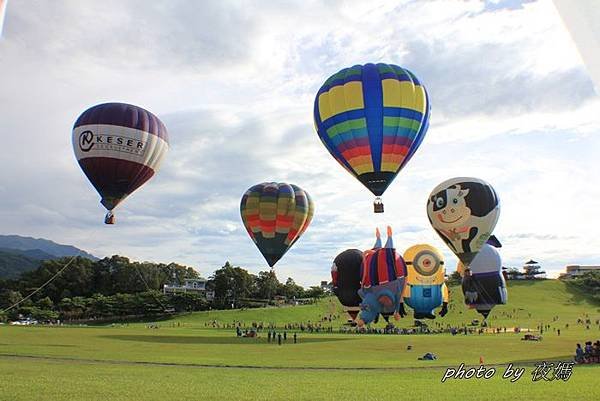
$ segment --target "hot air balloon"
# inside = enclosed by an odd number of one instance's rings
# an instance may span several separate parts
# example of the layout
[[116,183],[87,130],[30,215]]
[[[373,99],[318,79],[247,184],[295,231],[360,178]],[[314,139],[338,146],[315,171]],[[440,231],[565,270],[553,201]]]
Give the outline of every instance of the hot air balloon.
[[123,200],[150,179],[159,169],[169,147],[167,130],[164,125],[154,114],[137,106],[121,103],[107,103],[94,106],[83,112],[74,124],[72,136],[73,148],[80,167],[101,196],[101,203],[108,211],[105,220],[106,224],[114,224],[114,216],[112,212]]
[[7,7],[8,0],[0,0],[0,38],[2,37],[2,33],[4,20],[6,9],[6,5]]
[[444,241],[463,263],[467,267],[490,236],[498,220],[500,209],[499,198],[491,185],[481,179],[460,177],[448,180],[438,185],[430,194],[427,204],[427,212],[430,223]]
[[474,308],[486,318],[494,306],[500,304],[506,304],[507,300],[507,294],[506,283],[502,273],[502,263],[500,255],[495,247],[501,245],[493,235],[483,246],[468,268],[460,261],[457,267],[457,271],[462,275],[462,290],[465,297],[465,302],[470,308]]
[[403,257],[407,266],[407,277],[406,284],[403,295],[404,302],[414,310],[414,315],[415,319],[421,319],[426,318],[431,319],[435,319],[434,309],[442,306],[439,316],[443,316],[447,313],[448,297],[448,291],[445,281],[445,271],[443,254],[436,248],[427,244],[419,244],[410,247],[404,253]]
[[381,248],[380,231],[376,231],[377,237],[374,249],[365,251],[362,269],[361,288],[358,293],[362,299],[360,306],[360,313],[356,323],[360,326],[377,321],[380,314],[384,316],[394,315],[396,320],[405,315],[402,294],[405,286],[406,266],[403,259],[394,248],[391,229],[389,226],[387,230],[388,237],[385,247]]
[[409,161],[420,145],[428,129],[430,108],[428,95],[424,87],[412,72],[396,65],[380,64],[357,65],[344,69],[328,78],[318,92],[314,104],[314,122],[319,138],[333,157],[377,197],[374,205],[376,214],[383,212],[383,204],[380,198],[399,172]]
[[360,309],[359,307],[361,299],[357,292],[361,287],[361,268],[363,260],[363,252],[357,249],[348,249],[337,255],[333,262],[331,270],[333,288],[333,292],[344,307],[344,309],[351,317],[354,321]]
[[284,183],[266,182],[254,186],[247,190],[242,198],[240,206],[241,218],[248,233],[266,260],[270,267],[273,267],[306,230],[312,219],[314,212],[314,205],[308,193],[296,185]]

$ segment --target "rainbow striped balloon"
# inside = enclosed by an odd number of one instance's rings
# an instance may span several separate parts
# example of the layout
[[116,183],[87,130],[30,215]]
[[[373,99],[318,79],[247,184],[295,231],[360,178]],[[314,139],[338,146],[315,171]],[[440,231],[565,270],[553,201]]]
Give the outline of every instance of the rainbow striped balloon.
[[314,122],[319,137],[332,156],[376,196],[382,195],[398,173],[409,161],[421,143],[428,129],[430,106],[426,90],[413,73],[396,65],[380,64],[356,65],[350,68],[346,68],[331,76],[318,91],[314,105]]
[[241,217],[248,233],[257,246],[271,268],[281,258],[306,230],[312,219],[314,212],[314,204],[306,191],[293,184],[270,182],[266,182],[254,186],[247,190],[242,198],[240,206]]

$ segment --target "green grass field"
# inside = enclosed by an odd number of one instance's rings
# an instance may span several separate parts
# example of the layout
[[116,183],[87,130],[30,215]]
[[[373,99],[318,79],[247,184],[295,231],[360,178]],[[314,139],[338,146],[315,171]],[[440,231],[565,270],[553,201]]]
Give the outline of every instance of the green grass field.
[[[412,399],[508,400],[521,399],[600,400],[600,388],[589,384],[597,383],[600,365],[576,366],[569,381],[533,382],[531,373],[536,361],[571,360],[576,343],[600,339],[600,328],[594,321],[600,318],[600,307],[588,303],[583,294],[571,291],[561,282],[549,280],[536,283],[509,282],[509,305],[494,309],[490,321],[491,326],[535,328],[541,323],[552,325],[540,342],[521,341],[522,334],[398,335],[317,334],[299,333],[299,343],[293,344],[291,337],[281,346],[267,342],[264,332],[259,338],[237,338],[231,329],[211,328],[215,320],[221,327],[236,320],[249,324],[254,321],[271,322],[281,326],[285,323],[315,321],[332,312],[340,312],[339,306],[328,299],[314,305],[262,309],[201,312],[158,322],[159,329],[147,328],[145,323],[88,327],[30,327],[0,326],[0,400],[117,400],[212,399],[235,400],[325,399],[376,400],[397,398]],[[490,380],[478,379],[441,381],[446,367],[456,367],[461,363],[478,367],[480,356],[498,372]],[[462,325],[479,316],[463,307],[458,289],[454,288],[455,299],[449,315],[436,321],[445,324]],[[500,377],[508,363],[526,367],[526,373],[515,384]],[[433,352],[440,358],[435,361],[418,361],[425,352]],[[590,329],[577,322],[577,318],[592,318]],[[346,321],[343,317],[330,323],[336,329]],[[409,326],[414,320],[405,318],[400,325]],[[552,328],[561,328],[560,337]]]

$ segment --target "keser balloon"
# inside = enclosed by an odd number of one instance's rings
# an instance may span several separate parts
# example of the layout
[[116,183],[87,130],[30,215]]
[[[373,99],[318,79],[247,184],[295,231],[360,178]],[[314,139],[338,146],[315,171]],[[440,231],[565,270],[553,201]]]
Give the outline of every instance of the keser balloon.
[[157,173],[169,147],[167,130],[162,122],[152,113],[137,106],[121,103],[106,103],[94,106],[83,112],[75,122],[72,133],[72,142],[76,158],[82,170],[100,195],[102,205],[109,211],[104,222],[110,225],[114,223],[113,209],[119,205],[122,201]]

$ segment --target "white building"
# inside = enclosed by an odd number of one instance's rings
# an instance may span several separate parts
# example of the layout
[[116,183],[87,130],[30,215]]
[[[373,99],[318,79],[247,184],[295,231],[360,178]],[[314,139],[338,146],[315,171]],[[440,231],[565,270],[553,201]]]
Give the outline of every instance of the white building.
[[163,287],[163,294],[184,293],[192,293],[204,296],[208,301],[214,299],[214,291],[206,291],[206,284],[208,280],[204,278],[197,278],[193,279],[185,279],[184,284],[182,285],[175,285],[165,284]]
[[581,275],[587,272],[594,271],[600,271],[600,266],[596,265],[597,266],[589,265],[570,265],[566,266],[566,273],[561,274],[561,277],[573,277]]

